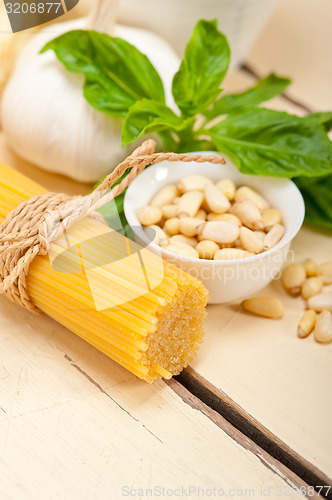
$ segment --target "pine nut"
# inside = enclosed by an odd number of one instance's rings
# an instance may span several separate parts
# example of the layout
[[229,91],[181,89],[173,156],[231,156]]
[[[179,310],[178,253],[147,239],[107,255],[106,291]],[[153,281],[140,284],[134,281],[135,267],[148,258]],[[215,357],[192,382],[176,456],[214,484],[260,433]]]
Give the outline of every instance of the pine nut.
[[181,197],[179,196],[178,195],[175,199],[174,197],[173,204],[178,205],[180,201]]
[[318,312],[325,310],[332,311],[332,292],[328,293],[323,293],[315,295],[309,298],[307,302],[310,309],[313,309]]
[[185,213],[194,218],[200,208],[204,198],[204,196],[202,192],[195,190],[189,191],[183,194],[178,204],[178,214]]
[[264,244],[263,240],[252,231],[246,227],[242,226],[240,229],[240,239],[243,249],[256,254],[260,253],[263,250]]
[[213,241],[209,240],[206,240],[199,242],[195,248],[195,249],[198,253],[199,257],[203,259],[213,259],[217,251],[219,251],[219,247],[218,244]]
[[198,175],[190,175],[183,178],[178,182],[177,186],[178,188],[182,193],[187,192],[193,190],[204,191],[205,186],[208,184],[212,184],[212,181],[208,178],[204,176]]
[[227,179],[223,179],[216,183],[216,187],[221,190],[228,199],[231,202],[234,198],[236,190],[236,186],[233,180],[229,179],[225,178]]
[[177,217],[166,220],[164,227],[167,233],[172,236],[178,234],[180,231],[180,221]]
[[303,266],[306,272],[306,276],[309,277],[307,278],[317,276],[318,272],[317,265],[312,259],[308,258],[303,262]]
[[207,220],[210,221],[220,221],[233,222],[231,223],[238,225],[239,227],[243,226],[241,221],[237,216],[227,213],[221,214],[209,213],[207,216]]
[[239,201],[234,204],[231,209],[231,213],[237,216],[241,220],[244,225],[253,230],[259,230],[263,229],[263,222],[262,217],[257,207],[252,201],[248,200]]
[[264,250],[267,250],[274,247],[281,239],[283,236],[285,232],[285,227],[279,224],[275,224],[266,235],[264,239]]
[[266,235],[267,234],[263,231],[255,231],[255,234],[260,238],[263,240],[265,239]]
[[240,230],[238,226],[229,222],[217,221],[209,221],[198,225],[197,231],[201,239],[205,239],[217,242],[218,243],[234,243],[239,236]]
[[237,248],[223,248],[225,249],[218,250],[214,256],[214,260],[232,260],[241,259],[253,256],[256,254]]
[[180,218],[180,232],[184,235],[190,237],[197,235],[197,228],[201,223],[202,225],[202,220],[196,218],[186,217],[182,217],[184,218]]
[[149,205],[141,207],[138,211],[137,216],[140,223],[145,226],[149,226],[157,224],[161,221],[162,217],[162,213],[159,207],[152,206],[150,205]]
[[229,201],[222,191],[212,184],[206,185],[204,190],[205,194],[205,199],[211,211],[218,214],[222,214],[229,209],[231,205]]
[[308,336],[313,330],[315,326],[316,322],[316,313],[315,311],[310,309],[305,312],[300,321],[298,326],[297,333],[298,337],[300,338],[304,338]]
[[322,277],[323,281],[325,285],[332,284],[332,261],[329,261],[319,265],[317,270],[320,277]]
[[293,263],[288,265],[283,269],[281,279],[284,287],[291,295],[296,296],[300,294],[302,286],[306,278],[306,274],[303,265],[298,263]]
[[180,246],[184,244],[187,245],[191,246],[194,248],[195,248],[198,242],[196,238],[190,237],[185,236],[181,234],[177,234],[179,235],[175,235],[170,238],[170,244]]
[[270,297],[260,297],[248,299],[242,302],[244,309],[256,315],[269,318],[275,319],[279,319],[283,316],[284,308],[282,302],[278,298]]
[[186,257],[195,258],[199,258],[198,254],[194,248],[188,245],[176,246],[178,245],[170,245],[166,247],[165,248],[165,249],[178,255]]
[[173,204],[169,204],[167,205],[163,205],[165,206],[161,207],[162,214],[165,219],[168,219],[176,217],[178,212],[178,208],[177,205]]
[[281,224],[282,222],[282,215],[280,211],[272,208],[270,208],[263,211],[262,217],[264,225],[264,228],[268,230],[273,226],[277,224]]
[[323,285],[323,280],[319,277],[310,277],[312,278],[307,278],[302,287],[301,291],[302,297],[306,300],[311,297],[321,292]]
[[168,185],[163,188],[154,196],[150,202],[150,205],[155,206],[160,208],[165,205],[167,205],[173,203],[175,197],[176,197],[178,193],[177,188],[175,185]]
[[204,211],[206,210],[200,209],[197,213],[195,217],[196,219],[200,219],[204,221],[207,219],[207,213]]
[[167,236],[165,232],[157,225],[152,225],[144,228],[144,231],[148,238],[156,244],[159,245],[161,240],[166,239],[167,239]]
[[239,201],[250,200],[256,205],[260,212],[262,212],[267,209],[269,208],[269,204],[266,199],[253,189],[247,186],[243,186],[238,189],[237,190],[235,194],[235,202]]
[[316,325],[314,331],[315,341],[322,343],[326,343],[332,341],[332,315],[330,311],[324,310],[318,316],[316,321]]

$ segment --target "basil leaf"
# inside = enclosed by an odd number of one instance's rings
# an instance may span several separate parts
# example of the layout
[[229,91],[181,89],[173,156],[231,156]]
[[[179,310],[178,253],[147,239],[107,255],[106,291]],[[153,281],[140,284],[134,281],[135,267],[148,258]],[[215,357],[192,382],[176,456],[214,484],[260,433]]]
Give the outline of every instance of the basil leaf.
[[315,120],[323,126],[327,133],[328,132],[332,129],[332,112],[317,112],[309,115],[310,118]]
[[320,228],[332,231],[332,175],[316,178],[299,177],[294,180],[301,191],[305,201],[306,209],[306,215],[305,219],[307,223]]
[[212,119],[220,115],[226,114],[243,112],[249,108],[255,107],[265,101],[269,100],[283,92],[291,82],[290,79],[277,76],[273,73],[272,73],[266,77],[259,80],[255,86],[243,92],[234,94],[225,95],[216,101],[211,110],[207,110],[204,114],[208,119]]
[[178,116],[169,108],[164,104],[153,100],[143,99],[136,102],[130,109],[123,123],[122,136],[122,147],[144,135],[154,132],[162,131],[165,129],[180,130],[186,127],[188,123],[188,120],[184,120]]
[[173,95],[177,105],[185,115],[194,115],[200,112],[213,103],[221,91],[219,87],[226,74],[230,59],[230,49],[226,38],[217,28],[216,21],[212,21],[200,20],[196,25],[190,40],[186,46],[184,59],[181,63],[179,71],[175,75],[173,81]]
[[256,108],[242,114],[229,116],[210,129],[202,129],[202,133],[209,135],[218,149],[230,157],[242,172],[255,175],[266,175],[286,177],[323,175],[332,172],[332,144],[328,138],[324,129],[317,121],[309,117],[300,117],[277,111],[261,108]]
[[130,106],[143,97],[150,98],[165,103],[165,98],[163,85],[159,75],[147,57],[132,45],[122,39],[110,37],[106,34],[85,30],[75,30],[64,34],[47,43],[41,52],[52,49],[58,58],[69,71],[83,74],[86,79],[84,87],[84,95],[91,106],[102,112],[117,116],[125,116]]

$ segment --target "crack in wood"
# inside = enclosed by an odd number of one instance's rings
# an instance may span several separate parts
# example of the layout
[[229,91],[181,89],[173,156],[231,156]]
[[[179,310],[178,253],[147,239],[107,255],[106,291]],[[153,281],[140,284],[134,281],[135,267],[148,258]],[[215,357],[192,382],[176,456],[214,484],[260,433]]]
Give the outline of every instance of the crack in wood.
[[[310,486],[316,487],[329,486],[332,484],[332,480],[316,467],[297,453],[272,433],[257,420],[245,411],[226,394],[211,384],[193,369],[189,367],[174,379],[195,397],[213,411],[222,417],[237,430],[258,446],[277,461],[295,474]],[[332,492],[329,492],[324,498],[332,499]]]
[[[73,359],[68,355],[64,354],[65,359],[71,363],[71,365],[102,393],[106,396],[135,421],[140,423],[139,419],[135,418],[131,413],[122,406],[106,391],[102,387],[99,383],[94,380],[91,376],[75,363]],[[143,424],[141,424],[144,429],[157,439],[160,443],[164,444],[162,440]]]

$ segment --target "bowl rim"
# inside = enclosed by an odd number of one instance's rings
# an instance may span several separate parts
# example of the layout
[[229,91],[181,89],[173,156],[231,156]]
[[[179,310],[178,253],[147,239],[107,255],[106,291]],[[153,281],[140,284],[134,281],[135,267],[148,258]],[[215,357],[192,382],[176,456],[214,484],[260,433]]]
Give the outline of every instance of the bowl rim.
[[[282,179],[284,183],[292,188],[298,197],[297,211],[300,211],[298,226],[285,238],[285,234],[275,246],[270,249],[255,255],[248,257],[230,260],[221,260],[205,259],[183,256],[170,251],[161,247],[152,241],[148,239],[144,231],[144,226],[138,220],[134,207],[131,208],[128,201],[135,189],[136,181],[142,176],[147,177],[151,177],[160,164],[169,169],[173,167],[175,162],[170,162],[166,160],[156,163],[150,166],[142,172],[134,179],[127,189],[125,194],[123,206],[126,218],[135,235],[142,239],[152,251],[173,260],[176,266],[176,260],[191,263],[201,263],[212,266],[224,266],[233,263],[244,263],[251,262],[265,258],[289,244],[300,230],[303,224],[305,212],[305,206],[303,197],[299,189],[291,179],[282,177],[256,175],[258,176],[251,176],[267,182],[272,182],[277,179]],[[208,152],[199,152],[205,154],[219,154],[214,151]],[[236,167],[228,158],[227,160],[232,166]],[[140,234],[135,230],[135,228],[140,228]],[[249,176],[251,174],[244,174],[239,170],[240,174]],[[161,181],[160,189],[165,185]],[[193,161],[198,166],[203,164]]]

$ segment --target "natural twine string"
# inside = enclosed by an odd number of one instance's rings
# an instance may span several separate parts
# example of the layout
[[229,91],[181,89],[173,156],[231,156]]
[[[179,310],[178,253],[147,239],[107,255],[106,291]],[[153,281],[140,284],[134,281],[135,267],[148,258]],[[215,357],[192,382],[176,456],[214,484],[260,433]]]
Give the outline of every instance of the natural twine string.
[[[27,278],[30,265],[36,256],[47,254],[51,243],[77,221],[86,216],[96,216],[95,211],[122,193],[147,165],[164,161],[201,162],[207,162],[217,164],[226,164],[222,157],[215,155],[163,153],[155,153],[155,141],[147,140],[127,158],[117,166],[93,192],[86,196],[72,197],[60,193],[49,193],[36,196],[21,204],[9,214],[0,226],[0,293],[6,294],[9,299],[29,310],[38,313],[42,313],[34,304],[28,292]],[[128,175],[108,193],[105,194],[128,169]]]

